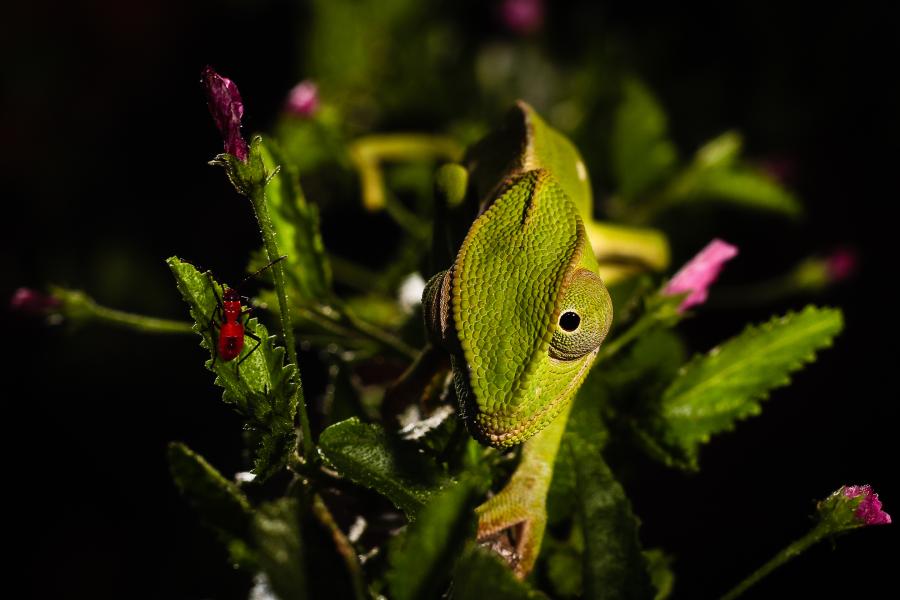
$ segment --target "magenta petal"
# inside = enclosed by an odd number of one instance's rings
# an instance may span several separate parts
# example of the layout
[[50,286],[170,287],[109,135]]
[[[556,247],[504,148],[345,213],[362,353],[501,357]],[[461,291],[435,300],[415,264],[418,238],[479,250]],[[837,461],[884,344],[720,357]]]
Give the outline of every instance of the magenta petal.
[[830,280],[834,282],[839,282],[847,279],[855,274],[858,268],[859,259],[858,254],[853,248],[845,247],[837,249],[833,252],[825,259],[826,269]]
[[241,119],[243,115],[243,103],[238,88],[234,82],[217,73],[208,65],[202,72],[202,82],[206,91],[209,110],[222,136],[226,152],[235,156],[242,161],[246,161],[249,154],[248,146],[241,134]]
[[688,294],[679,307],[679,312],[683,312],[696,305],[702,304],[707,299],[709,287],[717,278],[724,264],[738,254],[738,248],[720,239],[714,239],[702,250],[679,270],[662,291],[666,295]]
[[875,494],[870,485],[864,485],[860,486],[845,486],[843,492],[846,497],[851,498],[862,496],[862,499],[857,507],[855,514],[856,518],[866,525],[873,525],[890,524],[892,521],[890,515],[882,510],[882,504],[876,492]]
[[286,103],[286,109],[289,113],[306,118],[310,117],[315,114],[319,104],[318,89],[315,83],[309,80],[304,80],[293,87],[289,93]]
[[514,33],[521,35],[526,35],[537,32],[543,26],[544,16],[544,5],[543,0],[504,0],[500,7],[500,17],[505,27]]
[[32,289],[23,287],[16,290],[13,295],[10,301],[10,308],[12,311],[30,315],[43,315],[51,312],[57,309],[61,306],[61,302],[56,298],[44,294]]

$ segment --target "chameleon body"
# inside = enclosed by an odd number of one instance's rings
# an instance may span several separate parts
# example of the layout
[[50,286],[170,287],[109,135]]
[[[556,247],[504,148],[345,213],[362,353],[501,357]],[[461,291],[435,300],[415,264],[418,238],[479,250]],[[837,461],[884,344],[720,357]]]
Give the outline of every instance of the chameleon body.
[[554,463],[573,397],[590,369],[612,321],[612,302],[598,271],[598,263],[588,235],[591,224],[591,190],[584,163],[572,143],[550,127],[526,103],[518,103],[505,126],[474,147],[465,160],[466,194],[477,196],[481,206],[451,266],[428,281],[423,298],[426,325],[434,344],[448,351],[461,413],[471,434],[483,443],[503,449],[524,442],[519,466],[504,489],[479,508],[479,540],[509,533],[515,552],[514,568],[520,577],[528,573],[537,557],[546,521],[545,503]]

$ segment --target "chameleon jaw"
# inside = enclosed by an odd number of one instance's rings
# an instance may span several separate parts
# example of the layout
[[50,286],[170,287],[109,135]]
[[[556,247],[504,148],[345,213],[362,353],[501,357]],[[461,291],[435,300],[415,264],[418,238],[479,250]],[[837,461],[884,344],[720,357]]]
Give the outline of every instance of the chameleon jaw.
[[[581,358],[582,364],[577,374],[558,395],[528,418],[523,419],[513,416],[507,420],[517,423],[516,427],[509,429],[500,429],[492,427],[491,419],[489,415],[475,408],[474,414],[468,414],[466,421],[471,435],[481,442],[496,448],[508,448],[524,442],[547,426],[566,406],[566,402],[571,401],[575,391],[580,385],[599,351],[599,347]],[[549,418],[543,419],[549,414]],[[541,425],[535,426],[543,421]]]

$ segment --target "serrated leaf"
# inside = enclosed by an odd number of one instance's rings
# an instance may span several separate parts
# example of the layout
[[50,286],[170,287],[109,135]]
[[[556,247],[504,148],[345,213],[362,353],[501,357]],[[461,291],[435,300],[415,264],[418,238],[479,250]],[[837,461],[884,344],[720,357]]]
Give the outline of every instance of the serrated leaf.
[[661,182],[671,174],[677,161],[677,154],[674,144],[667,138],[667,118],[660,105],[647,88],[638,81],[630,80],[624,85],[622,101],[616,113],[611,137],[613,170],[618,186],[618,195],[631,201]]
[[248,559],[248,546],[252,516],[252,510],[249,502],[236,485],[224,477],[202,457],[181,443],[174,442],[169,445],[168,452],[169,463],[173,478],[179,489],[208,525],[215,530],[222,542],[228,546],[233,559],[240,564],[245,563]]
[[326,300],[331,294],[331,272],[319,229],[319,216],[317,207],[307,201],[300,184],[299,175],[295,167],[286,162],[280,150],[272,141],[266,141],[261,147],[262,160],[267,171],[274,173],[266,188],[266,197],[270,210],[270,217],[279,241],[279,250],[286,255],[286,272],[291,288],[297,292],[301,301],[310,302]]
[[575,473],[577,516],[584,535],[583,578],[583,598],[600,599],[648,599],[654,597],[654,590],[651,582],[646,559],[642,552],[638,536],[638,523],[623,490],[604,461],[597,447],[575,435],[567,434],[563,440],[563,451],[570,454]]
[[283,498],[274,502],[263,504],[256,513],[252,528],[256,546],[259,565],[267,576],[269,585],[276,594],[279,600],[300,600],[308,597],[306,568],[303,553],[298,502],[293,499]]
[[[214,383],[224,389],[223,401],[233,406],[244,419],[253,444],[254,468],[258,480],[262,481],[283,468],[296,443],[294,419],[297,410],[294,377],[296,370],[294,365],[285,365],[285,349],[275,344],[275,337],[270,337],[266,328],[254,318],[248,321],[247,330],[255,333],[263,342],[245,359],[255,343],[248,337],[240,357],[228,362],[217,360],[213,365],[214,329],[211,324],[217,303],[216,292],[221,296],[222,286],[207,273],[201,273],[192,265],[172,256],[167,262],[175,277],[178,288],[188,305],[195,323],[194,330],[202,337],[201,346],[210,352],[211,358],[206,363],[206,367],[217,375]],[[238,368],[238,360],[243,360]]]
[[517,580],[509,568],[496,554],[482,547],[473,545],[466,552],[456,565],[450,596],[452,600],[465,600],[473,598],[489,598],[493,600],[537,600],[547,598],[541,593],[532,589],[524,582]]
[[830,346],[834,337],[841,331],[843,324],[842,313],[837,309],[809,306],[799,313],[789,313],[758,326],[750,326],[742,333],[704,355],[699,355],[683,368],[664,392],[660,401],[655,439],[670,456],[669,462],[696,470],[699,445],[708,441],[713,434],[732,429],[738,420],[761,412],[760,401],[766,399],[771,390],[788,384],[790,374],[815,359],[816,351]]
[[791,192],[763,173],[744,168],[714,169],[698,171],[689,178],[675,185],[668,197],[669,202],[678,204],[702,202],[713,202],[728,203],[758,210],[779,213],[793,218],[804,212],[801,203]]
[[361,423],[356,417],[330,426],[319,437],[319,453],[343,476],[358,484],[375,490],[389,499],[411,519],[430,501],[436,492],[453,484],[453,480],[428,456],[419,453],[414,446],[391,437],[381,426]]
[[437,598],[443,592],[450,578],[451,568],[462,551],[466,541],[474,538],[477,525],[477,519],[474,510],[481,494],[479,489],[470,481],[466,480],[438,494],[419,513],[415,522],[411,524],[403,535],[394,539],[390,545],[389,559],[390,567],[386,576],[392,600],[415,600],[421,598]]

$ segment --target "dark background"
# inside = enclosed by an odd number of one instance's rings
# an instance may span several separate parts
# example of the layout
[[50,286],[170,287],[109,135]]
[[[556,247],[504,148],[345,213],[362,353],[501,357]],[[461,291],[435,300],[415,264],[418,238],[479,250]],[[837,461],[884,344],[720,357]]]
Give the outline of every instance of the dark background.
[[[896,223],[898,134],[896,22],[870,3],[827,12],[749,2],[700,4],[659,9],[637,4],[599,8],[576,2],[566,4],[625,39],[634,69],[652,86],[670,113],[673,136],[686,149],[729,127],[743,131],[750,155],[784,157],[794,166],[790,182],[810,210],[806,224],[755,237],[767,221],[750,218],[728,232],[743,250],[732,276],[781,271],[805,253],[847,244],[858,248],[862,262],[857,277],[814,301],[844,307],[847,329],[815,365],[798,374],[792,387],[775,392],[762,417],[741,423],[735,432],[716,437],[702,457],[702,473],[690,476],[642,463],[627,486],[642,522],[645,542],[676,554],[677,598],[717,596],[805,529],[815,501],[843,484],[872,483],[895,518],[900,512],[896,459]],[[236,276],[258,240],[248,207],[206,161],[221,149],[198,86],[199,71],[208,61],[238,82],[249,105],[248,130],[267,128],[287,89],[303,75],[295,54],[304,11],[286,2],[254,3],[97,0],[78,4],[37,2],[8,8],[0,29],[3,68],[0,141],[5,218],[0,296],[9,297],[17,286],[41,287],[50,281],[84,289],[106,305],[181,319],[185,312],[162,259],[175,253]],[[182,439],[227,473],[241,468],[239,421],[219,402],[195,339],[140,336],[99,327],[72,333],[5,313],[4,482],[7,553],[14,556],[10,581],[25,586],[25,597],[242,598],[247,579],[227,566],[224,553],[175,492],[163,451],[168,440]],[[895,526],[853,533],[832,549],[825,543],[772,576],[748,598],[793,592],[822,597],[894,588],[899,538]],[[743,324],[810,300],[802,298],[737,314],[711,311],[685,325],[693,349],[705,349],[740,330]],[[485,15],[472,20],[473,35],[494,35],[497,23]]]

